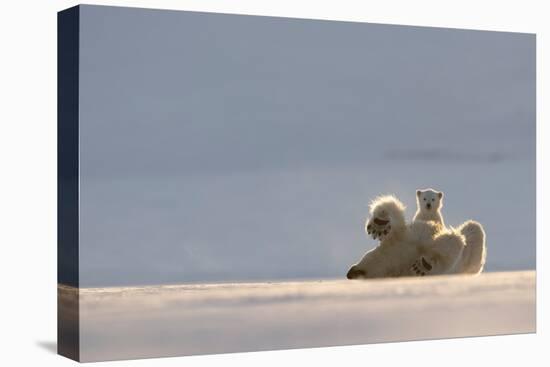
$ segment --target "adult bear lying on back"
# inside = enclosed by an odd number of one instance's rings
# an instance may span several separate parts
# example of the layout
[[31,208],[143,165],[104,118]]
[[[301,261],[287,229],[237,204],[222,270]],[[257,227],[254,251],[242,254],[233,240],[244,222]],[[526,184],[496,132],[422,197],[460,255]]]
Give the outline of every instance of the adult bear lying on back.
[[347,274],[347,279],[452,274],[479,274],[483,269],[486,255],[485,234],[482,226],[474,221],[467,221],[457,228],[446,228],[429,221],[417,221],[407,224],[404,217],[405,207],[398,199],[392,196],[382,196],[373,201],[370,207],[370,218],[366,221],[365,229],[380,241],[379,245],[374,249],[366,253],[361,260],[350,268]]

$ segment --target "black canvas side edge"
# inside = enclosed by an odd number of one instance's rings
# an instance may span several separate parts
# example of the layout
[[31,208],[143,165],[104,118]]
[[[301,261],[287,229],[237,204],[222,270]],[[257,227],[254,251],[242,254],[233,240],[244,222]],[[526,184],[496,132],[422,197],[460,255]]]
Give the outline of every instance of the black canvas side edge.
[[57,156],[58,172],[57,201],[58,205],[57,216],[58,221],[57,232],[57,283],[58,300],[57,311],[57,342],[58,354],[78,361],[80,357],[79,349],[79,305],[78,298],[79,276],[79,131],[79,40],[80,8],[77,6],[58,12],[57,35],[57,80],[58,84],[57,104],[58,122],[57,131]]

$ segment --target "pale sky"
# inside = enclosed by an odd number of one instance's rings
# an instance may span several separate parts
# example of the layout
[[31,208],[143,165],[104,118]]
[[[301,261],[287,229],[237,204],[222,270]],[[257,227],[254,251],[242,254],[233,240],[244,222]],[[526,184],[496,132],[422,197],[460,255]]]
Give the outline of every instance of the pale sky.
[[362,233],[368,202],[377,194],[396,193],[408,206],[408,217],[414,215],[414,190],[429,186],[446,192],[443,213],[448,224],[457,225],[469,218],[482,222],[487,233],[488,256],[487,271],[535,268],[535,35],[526,34],[399,26],[91,6],[82,6],[80,20],[80,286],[180,283],[194,282],[343,277],[350,265],[376,244]]

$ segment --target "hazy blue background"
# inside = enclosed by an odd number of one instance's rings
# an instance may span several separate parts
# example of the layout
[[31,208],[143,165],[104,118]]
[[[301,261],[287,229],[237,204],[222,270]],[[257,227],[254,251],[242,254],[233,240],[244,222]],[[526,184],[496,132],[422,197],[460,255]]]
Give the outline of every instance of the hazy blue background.
[[414,214],[416,189],[431,186],[445,192],[444,217],[451,226],[470,218],[480,221],[487,231],[488,271],[535,268],[535,35],[260,17],[86,6],[81,9],[80,84],[80,286],[343,277],[351,264],[376,243],[362,232],[369,201],[378,194],[394,193],[407,204],[409,218]]

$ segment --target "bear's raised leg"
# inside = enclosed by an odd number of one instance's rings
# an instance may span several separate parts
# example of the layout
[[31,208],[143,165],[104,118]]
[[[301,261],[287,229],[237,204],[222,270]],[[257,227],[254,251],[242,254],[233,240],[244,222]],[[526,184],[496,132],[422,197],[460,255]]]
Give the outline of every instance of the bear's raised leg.
[[379,239],[383,241],[391,237],[394,232],[398,233],[403,231],[405,227],[404,208],[403,204],[393,196],[384,196],[376,199],[370,206],[370,218],[365,225],[365,231],[374,239]]

